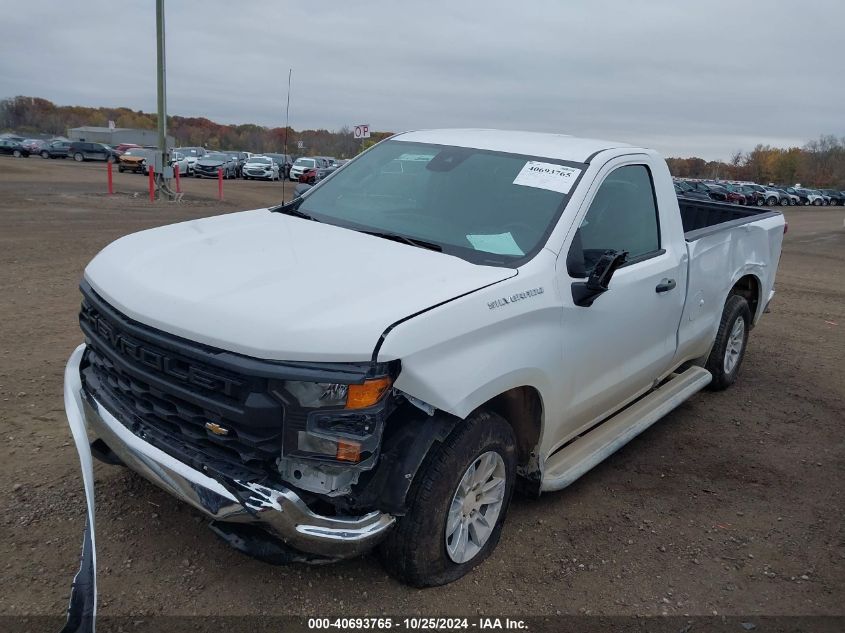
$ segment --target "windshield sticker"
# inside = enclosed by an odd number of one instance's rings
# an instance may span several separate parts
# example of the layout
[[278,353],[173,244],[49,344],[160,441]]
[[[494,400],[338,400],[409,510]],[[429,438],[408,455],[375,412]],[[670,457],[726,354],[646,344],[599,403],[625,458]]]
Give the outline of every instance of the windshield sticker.
[[467,240],[471,243],[474,249],[494,254],[507,255],[523,256],[524,252],[520,248],[509,231],[508,233],[481,235],[466,235]]
[[507,297],[503,297],[487,302],[488,308],[491,310],[518,302],[527,299],[541,295],[545,292],[543,287],[537,287],[524,291],[515,293]]
[[512,184],[515,184],[554,191],[564,194],[568,194],[574,182],[581,173],[580,169],[549,163],[534,161],[528,161],[518,174]]

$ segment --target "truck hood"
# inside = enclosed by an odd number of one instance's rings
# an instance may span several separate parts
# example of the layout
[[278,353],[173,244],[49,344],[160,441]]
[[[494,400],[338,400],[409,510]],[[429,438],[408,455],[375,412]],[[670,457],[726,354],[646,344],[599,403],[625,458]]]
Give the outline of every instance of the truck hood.
[[393,323],[438,304],[516,275],[515,269],[475,265],[459,258],[321,223],[260,209],[181,223],[136,233],[117,240],[98,254],[85,270],[85,279],[104,300],[133,320],[184,338],[253,357],[277,360],[368,361],[382,333]]

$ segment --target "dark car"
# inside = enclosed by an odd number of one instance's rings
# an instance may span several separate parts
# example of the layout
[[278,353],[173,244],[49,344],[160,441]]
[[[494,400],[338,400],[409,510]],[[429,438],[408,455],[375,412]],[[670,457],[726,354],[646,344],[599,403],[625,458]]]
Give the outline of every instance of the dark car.
[[29,157],[30,153],[20,142],[6,139],[0,139],[0,154],[11,155],[17,158],[24,157]]
[[119,156],[115,150],[106,144],[90,142],[76,141],[71,143],[68,149],[68,156],[78,162],[89,161],[101,161],[116,162]]
[[726,202],[733,204],[745,205],[747,200],[745,195],[738,189],[738,187],[729,183],[713,184],[707,183],[711,190],[720,196],[724,194]]
[[210,152],[198,159],[194,167],[194,176],[200,178],[204,177],[217,178],[219,169],[223,170],[223,178],[227,179],[237,177],[237,163],[230,153],[218,152]]
[[674,188],[677,196],[701,200],[711,200],[710,196],[695,190],[687,185],[686,183],[676,181],[674,184]]
[[46,141],[38,139],[30,139],[32,138],[23,140],[21,143],[30,153],[31,155],[35,154],[39,154],[41,150],[47,143]]
[[280,167],[280,173],[284,178],[288,178],[290,173],[290,169],[293,164],[293,159],[291,155],[276,153],[265,153],[264,155],[274,160]]
[[240,151],[225,151],[224,153],[228,154],[231,157],[235,164],[235,176],[240,178],[242,175],[243,166],[250,155],[246,152]]
[[55,140],[43,147],[40,152],[40,156],[45,159],[52,158],[67,158],[71,144],[71,141]]
[[824,189],[820,191],[830,198],[830,206],[842,206],[845,202],[845,197],[840,191],[829,189]]
[[772,187],[770,188],[778,194],[778,203],[782,206],[789,206],[792,202],[791,196],[784,188],[778,187]]

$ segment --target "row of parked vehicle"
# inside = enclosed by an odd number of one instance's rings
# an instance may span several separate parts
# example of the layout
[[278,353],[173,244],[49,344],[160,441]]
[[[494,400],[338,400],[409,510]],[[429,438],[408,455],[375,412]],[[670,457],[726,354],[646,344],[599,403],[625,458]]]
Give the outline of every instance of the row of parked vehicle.
[[[287,179],[312,185],[326,177],[346,162],[331,157],[317,156],[294,158],[290,154],[272,153],[255,154],[245,151],[211,150],[201,147],[181,147],[171,150],[170,165],[178,167],[180,174],[187,176],[217,178],[219,169],[225,179],[238,178],[277,181]],[[50,141],[13,137],[0,140],[0,152],[18,157],[38,155],[45,159],[71,158],[76,161],[105,161],[117,163],[120,172],[148,173],[149,166],[153,161],[152,154],[157,148],[128,143],[123,143],[115,147],[102,143],[57,139]]]
[[830,189],[810,189],[799,186],[787,186],[761,185],[753,183],[706,180],[674,179],[675,194],[683,197],[712,200],[742,205],[771,206],[794,206],[798,205],[831,206],[845,206],[845,191]]

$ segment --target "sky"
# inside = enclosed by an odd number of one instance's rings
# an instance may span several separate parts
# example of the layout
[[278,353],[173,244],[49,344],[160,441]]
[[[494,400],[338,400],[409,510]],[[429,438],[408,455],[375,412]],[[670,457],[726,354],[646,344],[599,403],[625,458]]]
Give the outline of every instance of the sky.
[[[290,119],[293,129],[328,128],[367,123],[374,130],[394,131],[446,127],[475,127],[557,132],[627,142],[656,149],[667,155],[727,159],[737,150],[751,150],[757,143],[798,147],[822,134],[845,136],[844,0],[551,0],[507,1],[377,0],[298,2],[275,0],[165,0],[168,114],[205,117],[221,123],[255,123],[271,127],[284,126],[288,68],[293,68]],[[0,40],[0,98],[22,95],[43,97],[61,105],[125,107],[147,111],[156,110],[155,3],[151,0],[28,1],[0,0],[4,35]]]

